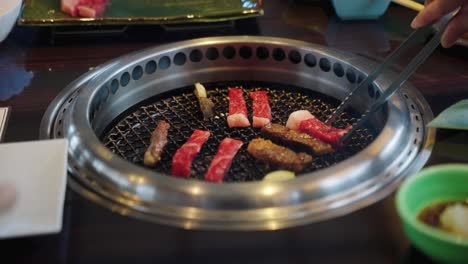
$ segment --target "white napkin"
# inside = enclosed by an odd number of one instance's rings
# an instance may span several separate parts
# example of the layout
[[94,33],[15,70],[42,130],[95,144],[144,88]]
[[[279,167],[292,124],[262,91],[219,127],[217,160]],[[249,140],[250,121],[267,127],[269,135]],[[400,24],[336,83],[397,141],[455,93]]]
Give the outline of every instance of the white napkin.
[[60,232],[62,225],[62,219],[66,180],[67,146],[67,142],[64,138],[55,140],[50,140],[16,143],[0,144],[0,184],[3,182],[13,185],[16,190],[16,198],[14,203],[10,208],[5,211],[0,211],[0,239],[5,238],[52,233]]

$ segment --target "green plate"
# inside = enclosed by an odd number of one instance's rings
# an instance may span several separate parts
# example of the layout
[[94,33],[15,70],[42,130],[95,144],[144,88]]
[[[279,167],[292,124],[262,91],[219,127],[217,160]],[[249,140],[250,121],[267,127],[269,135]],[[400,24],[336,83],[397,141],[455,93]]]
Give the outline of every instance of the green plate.
[[104,25],[155,24],[161,24],[201,22],[219,22],[263,15],[262,0],[109,0],[110,4],[103,15],[97,18],[89,18],[73,17],[65,13],[60,10],[60,0],[25,0],[22,13],[19,20],[19,24],[24,25],[52,26],[71,25]]

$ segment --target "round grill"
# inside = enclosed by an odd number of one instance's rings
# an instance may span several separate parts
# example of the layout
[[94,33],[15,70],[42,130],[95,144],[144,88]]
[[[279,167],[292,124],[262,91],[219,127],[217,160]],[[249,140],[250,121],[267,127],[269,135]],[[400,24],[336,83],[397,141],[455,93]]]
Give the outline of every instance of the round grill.
[[[250,157],[246,150],[249,141],[260,135],[259,129],[250,128],[227,128],[226,116],[228,112],[227,87],[240,86],[247,92],[258,89],[268,90],[274,123],[284,124],[292,111],[307,109],[323,121],[331,111],[374,67],[369,61],[353,55],[294,40],[263,37],[235,37],[198,39],[161,46],[121,57],[100,66],[84,75],[68,86],[50,105],[41,124],[41,138],[66,137],[69,141],[68,161],[69,185],[80,194],[118,213],[160,223],[191,229],[255,230],[276,229],[324,220],[351,212],[377,201],[392,192],[405,177],[420,169],[428,159],[435,136],[434,130],[425,127],[432,118],[432,113],[424,99],[411,85],[405,84],[398,93],[357,132],[345,148],[324,156],[315,156],[312,164],[293,180],[278,182],[261,181],[262,177],[272,169]],[[170,176],[172,155],[188,138],[195,129],[209,130],[212,134],[195,159],[189,180]],[[204,182],[203,176],[221,141],[225,137],[240,138],[244,143],[222,184]],[[386,71],[353,101],[336,126],[343,127],[353,122],[388,86],[395,75]],[[163,119],[170,123],[169,142],[156,169],[142,166],[142,157],[157,122]],[[195,82],[203,83],[215,105],[216,118],[204,122],[193,92]],[[251,110],[250,99],[246,101]]]
[[[176,151],[190,136],[195,129],[210,131],[212,135],[204,145],[200,153],[193,161],[191,177],[202,180],[210,162],[216,153],[220,141],[226,137],[239,139],[245,143],[234,159],[230,169],[223,182],[237,182],[257,180],[261,180],[266,174],[274,169],[263,163],[257,161],[248,154],[246,150],[248,142],[255,138],[262,136],[258,128],[228,128],[226,120],[228,109],[228,96],[227,92],[229,87],[242,87],[246,94],[250,91],[257,90],[263,90],[268,91],[273,119],[272,123],[285,124],[291,112],[302,109],[306,109],[319,118],[324,120],[340,102],[329,96],[290,85],[260,82],[222,82],[203,84],[207,89],[208,95],[215,104],[215,118],[205,121],[199,107],[197,99],[193,93],[193,86],[186,87],[162,94],[146,101],[116,119],[118,122],[109,131],[104,133],[102,141],[112,152],[117,154],[129,161],[143,166],[143,159],[144,153],[149,145],[151,133],[156,126],[158,121],[165,120],[170,123],[168,143],[164,149],[161,160],[153,170],[170,175],[172,157]],[[331,166],[355,154],[366,147],[375,137],[377,128],[367,127],[357,131],[350,140],[346,147],[328,155],[314,157],[313,163],[307,167],[302,173],[306,173]],[[356,113],[345,113],[334,126],[343,127],[356,121]],[[251,100],[246,100],[248,109],[251,109]]]

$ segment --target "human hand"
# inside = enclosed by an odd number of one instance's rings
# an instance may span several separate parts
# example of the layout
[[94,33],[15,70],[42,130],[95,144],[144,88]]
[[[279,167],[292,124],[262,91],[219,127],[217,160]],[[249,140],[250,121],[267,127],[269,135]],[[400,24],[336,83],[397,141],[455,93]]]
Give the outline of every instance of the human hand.
[[10,184],[6,183],[0,183],[0,214],[8,209],[13,206],[14,203],[16,199],[16,190],[14,186]]
[[448,24],[442,36],[441,43],[443,47],[451,47],[464,33],[468,32],[468,3],[464,0],[425,0],[425,7],[414,19],[411,24],[414,29],[419,28],[435,22],[447,14],[455,10],[459,7],[461,7],[459,11]]

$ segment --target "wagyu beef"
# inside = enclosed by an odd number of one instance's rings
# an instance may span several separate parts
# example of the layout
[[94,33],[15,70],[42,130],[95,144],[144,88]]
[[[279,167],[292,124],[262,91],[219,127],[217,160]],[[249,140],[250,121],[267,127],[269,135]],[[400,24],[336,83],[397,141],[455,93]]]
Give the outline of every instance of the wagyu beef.
[[253,127],[262,127],[271,122],[272,119],[271,112],[268,95],[266,91],[253,91],[255,92],[250,92],[249,94],[252,100],[253,116]]
[[192,162],[195,157],[200,151],[205,142],[207,141],[210,135],[210,131],[195,130],[190,137],[176,152],[173,157],[172,162],[172,175],[178,177],[182,177],[186,178],[190,176]]
[[103,14],[108,4],[108,0],[61,0],[61,10],[66,13],[72,16],[95,17],[99,16]]
[[226,138],[221,141],[218,150],[215,156],[211,162],[206,174],[205,175],[205,180],[213,182],[221,182],[228,171],[234,158],[236,154],[243,144],[242,141],[230,138]]
[[288,119],[286,126],[291,129],[305,133],[313,137],[323,141],[331,144],[337,147],[341,146],[340,140],[351,128],[351,126],[341,129],[330,126],[324,123],[311,114],[308,110],[299,110],[291,113]]
[[229,88],[229,114],[227,118],[228,125],[230,128],[235,127],[246,127],[250,126],[250,122],[247,115],[247,110],[246,103],[243,96],[243,90],[240,88]]

